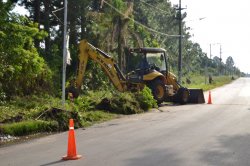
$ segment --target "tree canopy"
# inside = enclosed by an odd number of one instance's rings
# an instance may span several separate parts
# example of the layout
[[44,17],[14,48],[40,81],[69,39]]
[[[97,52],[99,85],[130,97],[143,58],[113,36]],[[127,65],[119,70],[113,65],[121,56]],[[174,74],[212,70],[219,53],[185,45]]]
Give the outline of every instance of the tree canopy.
[[28,94],[33,93],[39,89],[39,87],[49,86],[47,81],[51,76],[51,72],[43,58],[39,56],[38,52],[34,45],[34,39],[41,40],[48,34],[44,31],[40,31],[37,27],[37,23],[31,22],[28,18],[14,14],[8,12],[12,6],[10,2],[6,2],[8,3],[2,4],[5,14],[1,15],[0,40],[0,78],[1,82],[0,86],[0,90],[3,91],[9,95],[24,95]]
[[[68,30],[70,37],[69,45],[72,58],[72,65],[67,67],[67,78],[73,77],[77,69],[77,54],[78,42],[82,39],[86,39],[95,46],[109,53],[116,59],[122,71],[126,73],[126,67],[129,62],[126,50],[131,47],[161,47],[167,50],[169,57],[169,62],[172,69],[175,73],[177,69],[178,51],[178,12],[173,6],[169,0],[82,0],[68,1]],[[63,34],[63,2],[56,0],[9,0],[6,2],[0,0],[0,21],[1,25],[0,30],[0,91],[10,95],[27,94],[38,92],[40,88],[51,89],[59,89],[61,81]],[[200,74],[204,74],[206,64],[209,68],[209,70],[213,75],[240,73],[240,69],[236,68],[232,57],[228,57],[225,65],[221,60],[216,57],[212,60],[203,52],[199,44],[192,41],[191,36],[185,23],[185,19],[182,21],[183,41],[183,75],[187,76],[193,73]],[[90,62],[88,65],[96,74],[89,72],[86,75],[85,87],[99,89],[99,83],[108,85],[107,79],[96,64]],[[15,5],[19,5],[25,7],[28,11],[28,16],[22,16],[11,12]],[[181,17],[185,18],[186,13],[183,13]],[[95,81],[91,81],[93,77]]]

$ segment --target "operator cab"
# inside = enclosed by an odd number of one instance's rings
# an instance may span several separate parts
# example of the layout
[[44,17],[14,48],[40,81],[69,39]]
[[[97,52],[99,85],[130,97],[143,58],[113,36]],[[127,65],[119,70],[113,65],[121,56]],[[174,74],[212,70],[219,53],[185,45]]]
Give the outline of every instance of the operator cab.
[[132,82],[143,82],[143,75],[149,74],[150,73],[154,71],[158,71],[164,75],[166,75],[167,71],[167,66],[166,51],[165,49],[157,48],[138,48],[134,49],[130,49],[130,53],[128,57],[127,74],[127,79]]

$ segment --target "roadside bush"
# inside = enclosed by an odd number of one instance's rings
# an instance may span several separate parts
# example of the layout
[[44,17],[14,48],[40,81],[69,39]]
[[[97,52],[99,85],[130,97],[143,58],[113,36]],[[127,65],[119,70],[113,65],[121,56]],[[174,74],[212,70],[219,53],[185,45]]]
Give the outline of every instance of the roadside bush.
[[108,111],[113,113],[124,114],[132,114],[141,113],[145,111],[147,111],[151,108],[157,107],[157,104],[153,97],[151,93],[151,90],[147,87],[146,86],[143,90],[135,93],[126,92],[122,93],[116,93],[111,97],[104,98],[102,101],[97,104],[96,108],[99,109]]
[[103,99],[101,98],[110,97],[112,96],[111,92],[107,91],[95,91],[97,92],[92,91],[88,91],[86,95],[80,96],[76,99],[74,101],[74,109],[80,111],[80,112],[85,111],[95,110],[95,106]]
[[134,94],[127,92],[123,93],[119,93],[113,94],[113,96],[108,98],[104,98],[101,102],[97,104],[96,108],[101,110],[105,110],[109,112],[121,114],[134,114],[143,112],[143,111],[140,107],[139,103],[138,102],[135,98]]
[[135,98],[134,94],[133,94],[126,92],[127,93],[115,94],[111,99],[111,111],[112,109],[115,113],[124,114],[131,114],[142,113],[143,111],[140,107],[140,105],[136,99]]
[[37,50],[34,45],[34,39],[43,40],[47,35],[46,31],[39,30],[37,23],[31,22],[28,18],[11,13],[5,18],[1,24],[0,31],[0,57],[1,61],[0,66],[0,82],[2,83],[1,90],[6,94],[8,98],[18,95],[22,95],[41,94],[45,92],[49,92],[51,88],[51,78],[52,72],[48,66],[43,58],[39,55]]
[[48,110],[47,110],[41,114],[41,116],[39,118],[46,121],[56,121],[58,124],[58,129],[59,131],[63,131],[68,130],[69,124],[69,119],[74,119],[74,127],[77,128],[82,127],[82,119],[80,115],[77,111],[64,110],[56,108],[52,108]]
[[151,89],[146,86],[143,90],[136,93],[135,96],[140,105],[140,106],[144,111],[148,111],[151,108],[156,108],[158,107],[157,102],[152,95],[151,90]]
[[[67,101],[63,107],[61,104],[61,100],[50,96],[36,96],[14,97],[4,105],[0,106],[0,124],[1,122],[0,133],[2,133],[17,136],[25,135],[39,132],[62,131],[68,130],[68,125],[70,117],[74,119],[75,128],[86,127],[96,123],[112,119],[117,115],[114,114],[134,114],[141,113],[157,106],[156,102],[153,97],[149,88],[145,87],[142,91],[135,93],[126,92],[126,93],[103,91],[94,92],[89,90],[84,96],[81,96],[73,101]],[[37,119],[35,121],[30,119]]]

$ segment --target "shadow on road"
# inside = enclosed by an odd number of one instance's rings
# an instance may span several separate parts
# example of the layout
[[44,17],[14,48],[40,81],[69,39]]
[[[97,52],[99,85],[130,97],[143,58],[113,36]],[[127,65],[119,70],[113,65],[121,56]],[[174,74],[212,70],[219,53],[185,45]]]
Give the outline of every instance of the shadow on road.
[[168,103],[164,102],[158,105],[159,107],[170,106],[179,106],[181,104],[172,103]]
[[200,103],[189,103],[185,104],[171,103],[166,103],[164,102],[160,104],[157,106],[162,107],[166,107],[164,106],[173,107],[179,106],[182,107],[180,106],[192,105],[197,106],[197,105],[201,106],[202,105],[206,105],[202,103],[198,104]]
[[248,135],[228,136],[222,136],[218,138],[218,143],[215,145],[211,147],[210,145],[208,148],[209,150],[201,152],[201,159],[203,163],[205,162],[211,165],[225,166],[234,165],[249,166],[250,164],[250,157],[249,159],[250,153],[250,136],[248,133]]
[[64,162],[65,162],[67,161],[60,159],[62,160],[59,160],[48,163],[41,165],[39,166],[49,166],[57,164]]
[[164,166],[168,165],[175,166],[185,165],[178,156],[177,153],[173,153],[172,150],[166,149],[150,149],[144,152],[145,155],[143,156],[135,156],[135,158],[129,159],[125,162],[127,162],[129,163],[125,165],[138,166]]

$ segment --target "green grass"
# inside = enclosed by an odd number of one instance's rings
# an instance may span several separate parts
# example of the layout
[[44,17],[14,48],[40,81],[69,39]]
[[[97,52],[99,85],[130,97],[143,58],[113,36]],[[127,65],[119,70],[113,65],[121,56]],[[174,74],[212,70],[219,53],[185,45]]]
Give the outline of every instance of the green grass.
[[[26,135],[39,132],[64,131],[68,129],[68,122],[71,117],[75,120],[75,127],[85,127],[115,118],[120,114],[135,114],[147,111],[153,107],[157,107],[156,101],[153,98],[148,87],[137,93],[130,93],[128,92],[124,93],[105,91],[94,92],[90,91],[86,94],[80,97],[72,102],[68,100],[63,108],[60,98],[54,98],[50,96],[40,96],[18,97],[13,98],[11,101],[0,103],[0,133],[2,133],[17,136]],[[195,75],[190,77],[191,84],[182,84],[189,88],[201,88],[204,90],[209,90],[231,82],[232,81],[231,77],[227,76],[213,77],[213,81],[212,84],[205,84],[205,80],[204,76],[199,76]]]
[[82,112],[80,114],[83,120],[83,126],[86,127],[93,125],[93,124],[102,122],[110,120],[115,118],[116,117],[118,116],[115,114],[110,113],[101,111],[100,110],[98,111]]
[[195,76],[191,76],[190,78],[191,82],[191,84],[184,83],[183,86],[187,87],[188,88],[200,88],[204,90],[204,91],[213,89],[229,83],[233,81],[232,80],[231,76],[213,76],[213,80],[211,84],[208,83],[208,77],[205,84],[205,78],[204,76],[196,75]]
[[1,126],[0,127],[0,132],[3,132],[1,133],[17,136],[21,136],[25,135],[30,134],[41,132],[45,132],[56,131],[58,128],[59,127],[57,122],[53,121],[48,122],[46,121],[35,121],[29,120],[31,121],[16,122],[18,123],[5,124]]
[[32,119],[36,119],[39,114],[45,110],[46,110],[52,107],[56,107],[60,108],[61,106],[60,102],[61,103],[60,99],[51,97],[52,96],[29,96],[25,97],[15,97],[11,100],[7,102],[5,102],[5,104],[0,105],[0,123],[8,123]]
[[[118,117],[118,114],[132,114],[141,113],[148,110],[154,106],[156,102],[149,93],[148,88],[138,93],[130,93],[128,92],[124,93],[105,91],[94,92],[90,91],[86,94],[79,97],[72,102],[67,99],[64,108],[61,103],[61,99],[48,96],[39,96],[17,97],[14,98],[10,101],[0,104],[0,132],[3,134],[8,134],[16,136],[26,135],[38,132],[63,131],[68,130],[68,123],[70,118],[73,118],[75,123],[75,128],[88,126]],[[97,107],[104,99],[108,99],[110,105],[101,109]]]
[[40,96],[18,97],[13,98],[11,101],[6,102],[0,106],[0,133],[12,135],[17,136],[26,135],[38,132],[63,131],[68,129],[68,122],[70,118],[75,119],[75,127],[85,127],[91,125],[95,123],[101,122],[112,119],[116,116],[104,111],[97,111],[92,104],[93,101],[100,101],[96,99],[101,96],[99,92],[93,97],[94,93],[90,92],[90,94],[76,100],[74,104],[67,100],[64,108],[61,103],[61,99],[48,96]]

